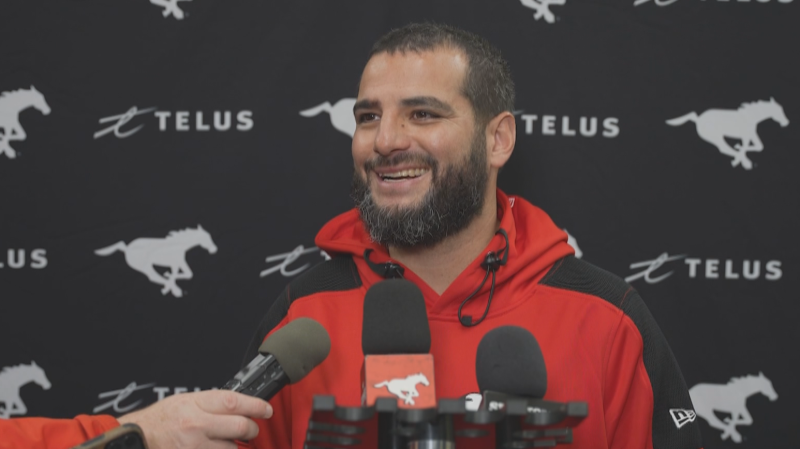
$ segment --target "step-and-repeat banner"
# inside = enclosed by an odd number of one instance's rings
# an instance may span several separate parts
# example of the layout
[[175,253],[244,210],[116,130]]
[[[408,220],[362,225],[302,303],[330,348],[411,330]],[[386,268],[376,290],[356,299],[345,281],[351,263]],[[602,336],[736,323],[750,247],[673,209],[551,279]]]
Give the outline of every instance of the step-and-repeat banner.
[[707,448],[790,448],[800,444],[795,408],[800,399],[797,377],[800,306],[798,299],[800,264],[800,70],[795,49],[800,41],[800,0],[468,0],[348,1],[142,0],[81,2],[9,0],[0,9],[0,353],[0,418],[27,416],[69,417],[82,413],[122,414],[171,395],[220,386],[238,370],[247,344],[260,319],[289,280],[327,257],[313,243],[317,230],[330,218],[349,208],[350,144],[355,125],[352,112],[358,81],[372,43],[390,29],[418,20],[450,23],[483,35],[499,48],[510,62],[518,93],[516,107],[518,139],[514,155],[500,177],[500,187],[545,209],[570,235],[578,256],[621,276],[639,290],[669,340],[689,385],[697,415],[683,417],[702,421]]

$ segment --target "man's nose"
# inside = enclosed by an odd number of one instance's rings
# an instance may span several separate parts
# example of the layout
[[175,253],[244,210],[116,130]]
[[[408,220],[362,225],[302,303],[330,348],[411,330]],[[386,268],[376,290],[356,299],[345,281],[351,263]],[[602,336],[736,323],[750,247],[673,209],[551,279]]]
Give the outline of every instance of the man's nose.
[[388,156],[395,151],[402,151],[406,150],[410,147],[411,141],[407,128],[407,123],[401,118],[384,115],[380,122],[378,132],[375,139],[374,147],[374,151],[384,156]]

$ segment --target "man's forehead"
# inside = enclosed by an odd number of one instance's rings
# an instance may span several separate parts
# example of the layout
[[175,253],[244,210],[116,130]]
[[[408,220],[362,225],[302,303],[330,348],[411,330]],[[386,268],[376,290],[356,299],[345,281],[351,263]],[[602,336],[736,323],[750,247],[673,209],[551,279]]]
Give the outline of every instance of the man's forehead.
[[406,51],[383,52],[373,55],[367,63],[363,72],[359,89],[359,99],[369,97],[390,90],[396,93],[403,92],[404,96],[434,95],[460,94],[467,67],[467,58],[462,50],[441,46],[429,50],[419,51],[406,50]]

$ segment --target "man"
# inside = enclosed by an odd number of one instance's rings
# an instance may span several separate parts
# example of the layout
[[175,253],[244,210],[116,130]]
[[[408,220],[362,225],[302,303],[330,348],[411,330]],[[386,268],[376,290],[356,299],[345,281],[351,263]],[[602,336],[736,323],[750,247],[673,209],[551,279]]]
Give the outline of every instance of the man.
[[488,330],[504,325],[517,325],[532,331],[541,346],[549,376],[545,399],[559,401],[582,400],[589,403],[589,415],[574,431],[574,448],[699,448],[701,443],[696,422],[677,427],[669,409],[693,409],[687,389],[670,349],[637,292],[617,277],[574,258],[565,234],[542,211],[520,198],[510,197],[496,188],[498,172],[509,159],[515,144],[516,126],[513,113],[514,90],[507,65],[496,50],[481,38],[449,26],[413,24],[387,34],[376,43],[363,73],[354,110],[357,126],[352,145],[354,168],[352,193],[357,207],[326,223],[316,238],[316,245],[335,257],[292,281],[266,315],[245,359],[250,360],[259,344],[271,331],[300,316],[314,318],[327,328],[333,345],[329,357],[302,381],[283,390],[271,402],[276,413],[270,421],[259,421],[261,431],[251,444],[258,448],[303,448],[313,395],[334,394],[341,405],[360,405],[361,327],[363,300],[368,287],[388,277],[404,277],[422,289],[429,318],[438,398],[457,398],[479,391],[474,371],[477,345]]

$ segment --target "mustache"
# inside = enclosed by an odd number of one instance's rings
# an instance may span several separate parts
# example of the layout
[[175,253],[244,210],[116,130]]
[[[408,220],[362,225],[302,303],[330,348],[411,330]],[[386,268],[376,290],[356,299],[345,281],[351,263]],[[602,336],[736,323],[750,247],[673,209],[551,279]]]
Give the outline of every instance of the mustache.
[[365,171],[368,172],[377,168],[390,167],[408,163],[412,163],[424,165],[430,167],[434,173],[438,167],[438,161],[432,156],[428,154],[402,152],[388,157],[379,154],[369,160],[365,161],[364,166]]

